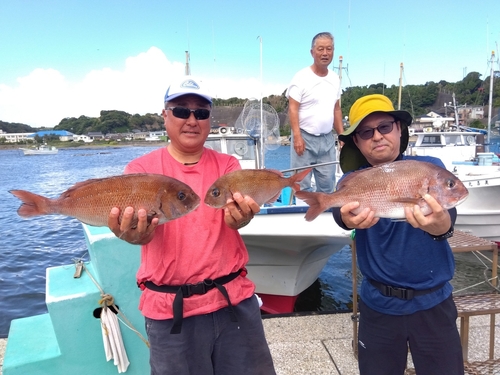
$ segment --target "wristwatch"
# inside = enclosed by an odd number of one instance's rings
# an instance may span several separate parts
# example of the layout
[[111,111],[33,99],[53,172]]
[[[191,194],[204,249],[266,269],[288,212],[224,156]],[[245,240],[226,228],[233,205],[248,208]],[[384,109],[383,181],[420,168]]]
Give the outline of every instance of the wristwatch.
[[436,241],[442,241],[447,239],[453,236],[454,232],[454,230],[453,223],[449,230],[445,233],[441,235],[436,236],[432,235],[430,236]]

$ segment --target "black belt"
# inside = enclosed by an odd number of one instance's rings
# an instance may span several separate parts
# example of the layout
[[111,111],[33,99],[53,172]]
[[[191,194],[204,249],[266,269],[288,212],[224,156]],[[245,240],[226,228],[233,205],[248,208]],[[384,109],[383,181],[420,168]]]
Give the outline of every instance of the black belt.
[[201,282],[194,284],[186,284],[174,286],[172,285],[157,285],[150,281],[146,281],[139,284],[139,287],[143,285],[149,289],[157,292],[168,293],[176,293],[173,304],[173,324],[170,334],[178,334],[181,332],[183,315],[183,299],[190,297],[193,295],[201,295],[206,294],[210,289],[217,288],[227,300],[231,316],[231,321],[237,322],[237,318],[230,300],[226,289],[223,285],[235,279],[243,270],[243,268],[233,273],[214,279],[206,279]]
[[376,288],[385,296],[390,297],[394,297],[399,298],[405,300],[410,300],[417,296],[428,294],[436,291],[442,288],[445,285],[440,285],[430,289],[422,290],[418,290],[412,289],[402,288],[391,286],[378,282],[374,280],[368,279],[369,282]]

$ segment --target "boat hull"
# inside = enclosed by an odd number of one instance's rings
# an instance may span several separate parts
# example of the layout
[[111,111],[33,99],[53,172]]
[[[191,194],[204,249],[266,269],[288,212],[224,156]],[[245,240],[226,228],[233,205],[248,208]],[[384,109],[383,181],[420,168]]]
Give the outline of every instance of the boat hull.
[[316,279],[332,255],[351,243],[350,231],[346,231],[336,225],[330,211],[322,214],[312,222],[306,222],[303,218],[308,207],[292,206],[263,208],[247,227],[239,229],[249,253],[248,276],[256,285],[256,292],[267,294],[285,296],[296,296],[309,287]]
[[491,241],[500,242],[500,172],[493,173],[480,175],[458,176],[469,190],[469,195],[467,199],[456,208],[458,214],[455,226],[456,229],[469,233],[475,236],[484,238]]

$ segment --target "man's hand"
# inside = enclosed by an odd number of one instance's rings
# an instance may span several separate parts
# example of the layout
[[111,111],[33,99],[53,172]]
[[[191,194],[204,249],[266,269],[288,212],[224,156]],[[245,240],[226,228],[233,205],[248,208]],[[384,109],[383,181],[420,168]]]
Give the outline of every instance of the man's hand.
[[302,156],[305,150],[305,142],[299,132],[298,134],[293,136],[293,145],[294,149],[297,154],[297,155]]
[[367,208],[366,208],[356,215],[351,212],[356,209],[360,206],[359,202],[350,202],[341,207],[340,212],[343,223],[350,229],[366,229],[376,224],[379,220],[379,218],[375,216],[375,212]]
[[232,200],[228,200],[228,202],[224,208],[224,218],[226,225],[233,229],[238,229],[243,227],[249,223],[253,219],[254,215],[260,211],[259,205],[249,196],[243,197],[238,191],[233,194]]
[[418,205],[414,205],[413,209],[406,207],[405,210],[405,215],[408,222],[415,228],[419,228],[434,236],[438,236],[448,231],[451,226],[451,219],[448,210],[444,209],[431,195],[425,194],[423,197],[433,212],[425,216]]
[[134,207],[125,207],[121,221],[119,220],[120,212],[119,208],[115,207],[110,212],[108,219],[108,226],[113,233],[119,238],[132,244],[137,244],[144,245],[151,241],[154,235],[154,232],[158,224],[159,219],[154,217],[150,224],[148,221],[146,209],[139,209],[137,213],[137,218],[134,217]]

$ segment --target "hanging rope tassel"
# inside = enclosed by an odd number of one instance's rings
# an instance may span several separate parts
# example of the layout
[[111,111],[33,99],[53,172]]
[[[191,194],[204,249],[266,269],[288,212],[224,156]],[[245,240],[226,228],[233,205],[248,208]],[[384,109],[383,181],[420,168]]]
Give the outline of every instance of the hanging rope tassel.
[[109,308],[109,306],[114,306],[113,296],[106,294],[99,302],[102,307],[101,316],[101,324],[104,347],[107,361],[114,360],[114,365],[117,366],[118,373],[125,373],[130,363],[124,346],[117,316]]

